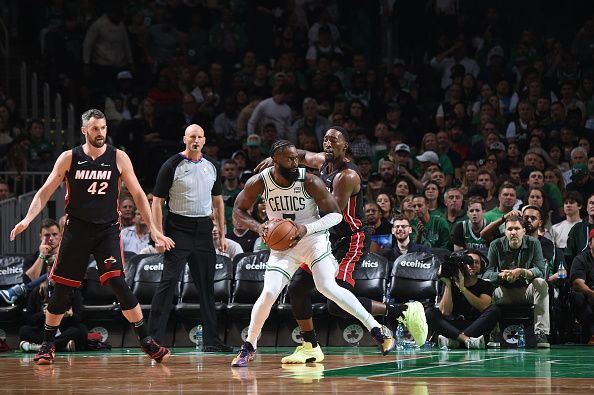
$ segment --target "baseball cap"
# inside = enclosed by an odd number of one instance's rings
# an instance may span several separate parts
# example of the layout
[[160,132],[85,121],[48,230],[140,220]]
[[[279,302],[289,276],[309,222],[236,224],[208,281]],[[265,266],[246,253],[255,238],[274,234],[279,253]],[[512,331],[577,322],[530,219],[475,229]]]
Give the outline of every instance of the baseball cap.
[[261,145],[261,139],[259,135],[254,134],[247,136],[246,145],[248,147],[260,147]]
[[117,74],[117,78],[118,80],[123,79],[133,79],[133,77],[130,71],[124,70],[126,71],[122,71]]
[[488,56],[487,59],[489,59],[493,56],[497,56],[504,57],[504,51],[502,47],[500,46],[495,46],[488,52]]
[[238,150],[232,153],[231,159],[234,159],[239,156],[244,156],[242,157],[247,158],[247,154],[242,150]]
[[501,142],[497,141],[491,144],[489,148],[491,151],[496,150],[502,151],[506,151],[505,145]]
[[402,144],[397,144],[394,149],[395,153],[396,152],[404,151],[410,154],[411,152],[410,148],[407,144],[401,143]]
[[588,175],[588,172],[587,165],[579,163],[574,165],[571,170],[571,179],[573,180],[580,179]]
[[426,151],[421,155],[416,156],[416,159],[421,162],[426,162],[439,163],[439,158],[437,154],[433,151]]

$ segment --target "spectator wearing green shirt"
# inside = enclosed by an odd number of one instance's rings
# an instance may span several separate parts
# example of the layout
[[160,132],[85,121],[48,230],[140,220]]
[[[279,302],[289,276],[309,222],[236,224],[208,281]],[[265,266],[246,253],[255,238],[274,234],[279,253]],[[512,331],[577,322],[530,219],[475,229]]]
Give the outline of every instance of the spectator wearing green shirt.
[[418,244],[422,244],[434,248],[448,248],[450,244],[450,234],[447,222],[444,218],[430,215],[427,203],[425,196],[417,195],[413,199],[413,208],[415,216],[411,221],[412,232],[410,237]]
[[504,215],[512,210],[516,204],[517,198],[515,186],[510,183],[506,182],[501,185],[499,189],[498,196],[499,206],[487,212],[484,217],[487,222],[492,223],[500,219],[498,226],[503,222],[501,219]]
[[494,304],[529,303],[534,303],[534,330],[537,340],[537,348],[549,348],[548,336],[550,327],[548,284],[545,279],[545,263],[540,242],[535,238],[527,236],[522,218],[516,215],[510,215],[505,221],[505,236],[494,240],[490,245],[488,253],[488,264],[482,279],[490,281],[497,287],[493,294]]
[[551,204],[553,210],[558,210],[559,207],[562,207],[562,195],[558,187],[544,181],[544,172],[535,168],[529,167],[522,170],[523,181],[526,180],[526,189],[524,186],[520,186],[517,190],[517,196],[525,202],[527,199],[527,190],[534,188],[542,188]]
[[232,212],[235,199],[241,191],[239,184],[239,173],[237,163],[231,159],[224,163],[222,171],[224,179],[222,189],[225,208],[225,217],[227,229],[227,234],[233,230]]
[[456,224],[463,221],[467,218],[465,213],[463,210],[463,195],[459,188],[448,188],[444,194],[444,199],[446,208],[446,212],[444,216],[448,224],[450,230],[450,234],[453,235],[453,230]]

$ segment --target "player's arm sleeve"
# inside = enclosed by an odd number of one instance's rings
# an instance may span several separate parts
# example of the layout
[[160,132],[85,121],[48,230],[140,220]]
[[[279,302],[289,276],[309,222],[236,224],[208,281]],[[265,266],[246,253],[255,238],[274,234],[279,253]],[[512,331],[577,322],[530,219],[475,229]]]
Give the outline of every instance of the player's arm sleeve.
[[325,215],[318,220],[312,223],[304,225],[307,230],[306,235],[308,235],[319,232],[327,230],[341,222],[343,217],[341,213],[333,212],[334,213],[329,213]]
[[167,160],[162,166],[159,171],[157,177],[154,189],[153,190],[153,195],[157,197],[163,198],[167,198],[169,195],[169,191],[172,185],[175,171],[175,167],[171,160]]

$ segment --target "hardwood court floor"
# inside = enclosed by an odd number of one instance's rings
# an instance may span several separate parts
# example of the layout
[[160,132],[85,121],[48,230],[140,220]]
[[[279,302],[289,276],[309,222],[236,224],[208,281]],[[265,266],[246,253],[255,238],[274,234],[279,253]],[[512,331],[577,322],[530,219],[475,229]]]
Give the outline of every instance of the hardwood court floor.
[[98,353],[59,353],[53,366],[37,366],[32,363],[33,354],[15,352],[0,354],[0,393],[47,393],[74,394],[159,392],[164,393],[247,394],[361,394],[365,395],[386,394],[500,394],[553,393],[594,394],[594,347],[578,346],[558,346],[548,350],[460,350],[442,351],[434,349],[395,352],[382,358],[374,348],[327,348],[324,362],[301,365],[280,365],[280,358],[293,350],[286,348],[261,348],[255,361],[248,368],[230,368],[231,354],[209,354],[197,353],[190,349],[173,349],[173,355],[166,364],[155,364],[136,349],[121,349]]

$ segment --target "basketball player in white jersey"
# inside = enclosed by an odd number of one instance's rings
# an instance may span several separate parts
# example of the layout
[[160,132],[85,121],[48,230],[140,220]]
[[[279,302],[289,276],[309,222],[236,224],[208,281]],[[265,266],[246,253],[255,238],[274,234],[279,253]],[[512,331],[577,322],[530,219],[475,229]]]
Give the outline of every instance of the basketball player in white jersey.
[[[294,238],[290,248],[284,251],[271,251],[265,275],[263,291],[253,307],[247,338],[239,353],[232,361],[232,366],[239,367],[247,366],[256,356],[257,339],[273,304],[302,262],[306,263],[311,270],[317,290],[364,324],[377,342],[384,356],[394,347],[395,343],[389,330],[380,324],[364,308],[351,292],[337,285],[335,278],[338,267],[337,263],[331,251],[328,229],[338,224],[342,219],[338,205],[319,177],[306,173],[304,168],[298,168],[298,155],[294,144],[285,140],[279,140],[272,145],[271,154],[274,165],[249,179],[241,193],[236,198],[233,213],[234,218],[264,238],[271,222],[261,224],[254,220],[249,213],[258,196],[262,195],[266,204],[267,215],[270,220],[291,219],[298,225],[299,233]],[[318,207],[326,214],[320,218]]]

